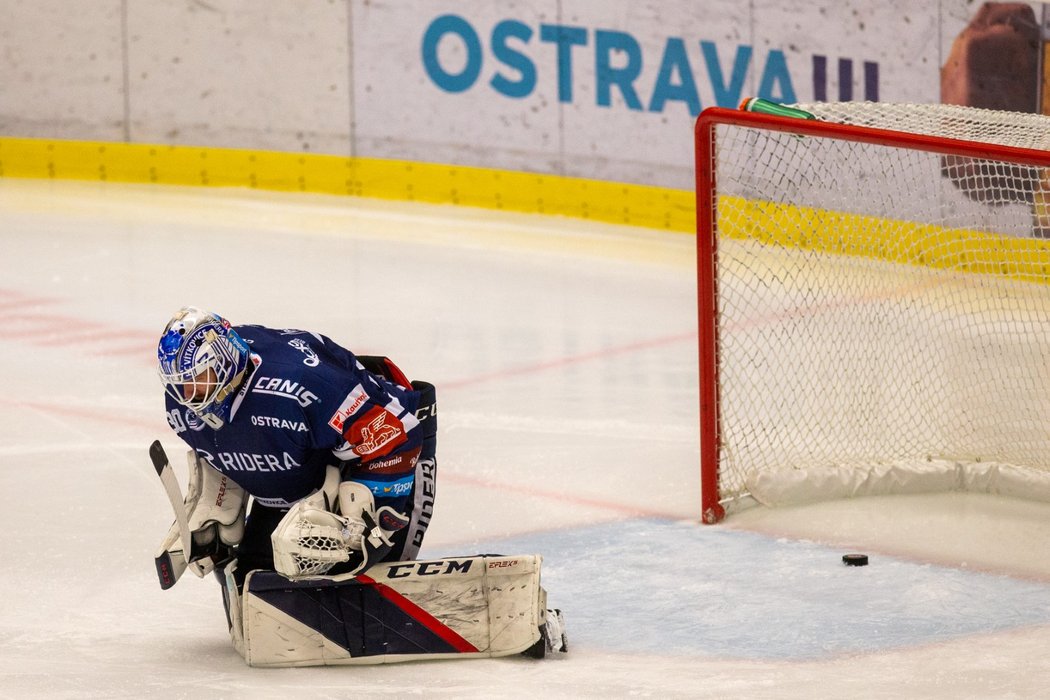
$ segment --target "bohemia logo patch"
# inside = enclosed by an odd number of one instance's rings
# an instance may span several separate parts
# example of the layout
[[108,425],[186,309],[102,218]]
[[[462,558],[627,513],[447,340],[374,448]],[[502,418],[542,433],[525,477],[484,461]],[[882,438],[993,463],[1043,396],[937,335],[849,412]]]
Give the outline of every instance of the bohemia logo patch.
[[381,457],[363,462],[355,472],[359,471],[364,474],[398,474],[407,473],[413,470],[422,449],[418,447],[408,451],[385,457]]
[[384,455],[406,440],[402,425],[392,414],[380,407],[373,407],[349,427],[344,437],[353,446],[353,452],[361,457],[370,456],[379,457]]

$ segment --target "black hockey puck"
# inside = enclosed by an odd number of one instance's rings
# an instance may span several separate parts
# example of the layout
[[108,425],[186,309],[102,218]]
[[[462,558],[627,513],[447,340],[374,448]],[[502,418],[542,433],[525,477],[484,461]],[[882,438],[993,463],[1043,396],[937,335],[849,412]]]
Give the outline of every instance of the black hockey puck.
[[854,553],[842,555],[842,562],[847,566],[866,566],[869,562],[867,554]]

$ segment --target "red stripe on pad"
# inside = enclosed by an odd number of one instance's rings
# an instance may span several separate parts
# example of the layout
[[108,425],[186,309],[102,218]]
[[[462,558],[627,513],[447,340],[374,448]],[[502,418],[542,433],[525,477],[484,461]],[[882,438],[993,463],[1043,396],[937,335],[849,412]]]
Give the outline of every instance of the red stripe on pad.
[[428,612],[405,597],[389,586],[378,582],[368,576],[359,573],[355,578],[362,583],[374,586],[377,592],[451,646],[458,652],[467,653],[481,651],[472,644]]

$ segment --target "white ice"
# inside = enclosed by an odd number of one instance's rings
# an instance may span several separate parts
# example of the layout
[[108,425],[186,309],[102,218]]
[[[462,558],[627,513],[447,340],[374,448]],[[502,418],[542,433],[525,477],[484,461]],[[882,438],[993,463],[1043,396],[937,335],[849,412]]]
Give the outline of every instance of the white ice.
[[[13,698],[690,697],[810,698],[875,697],[1037,697],[1050,686],[1050,505],[973,495],[891,497],[738,513],[718,527],[698,525],[697,394],[694,247],[689,236],[575,221],[459,208],[304,195],[2,179],[0,194],[0,696]],[[158,436],[173,454],[182,450],[163,418],[161,390],[153,372],[154,342],[169,314],[186,303],[215,309],[234,321],[318,330],[362,353],[387,353],[412,375],[439,386],[439,497],[423,556],[492,552],[542,554],[551,602],[565,611],[571,653],[544,661],[509,659],[281,670],[248,668],[229,643],[217,583],[189,576],[168,592],[157,585],[151,556],[172,519],[145,449]],[[840,555],[854,550],[871,555],[867,568],[844,568]]]

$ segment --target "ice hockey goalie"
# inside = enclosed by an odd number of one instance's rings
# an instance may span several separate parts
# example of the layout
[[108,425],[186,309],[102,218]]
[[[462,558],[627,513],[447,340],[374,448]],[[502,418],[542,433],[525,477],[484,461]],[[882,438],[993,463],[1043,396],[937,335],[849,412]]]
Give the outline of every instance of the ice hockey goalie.
[[233,644],[251,666],[290,666],[381,663],[414,659],[492,657],[524,653],[535,656],[565,649],[560,612],[547,612],[538,556],[470,556],[418,562],[418,553],[432,514],[436,488],[437,403],[434,385],[409,378],[386,356],[358,356],[323,335],[297,330],[232,324],[220,315],[185,306],[168,321],[158,344],[158,374],[163,385],[169,425],[187,447],[187,489],[184,497],[159,440],[150,445],[150,455],[176,516],[154,557],[161,588],[171,588],[187,570],[202,578],[213,571],[221,582]]

